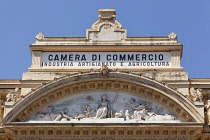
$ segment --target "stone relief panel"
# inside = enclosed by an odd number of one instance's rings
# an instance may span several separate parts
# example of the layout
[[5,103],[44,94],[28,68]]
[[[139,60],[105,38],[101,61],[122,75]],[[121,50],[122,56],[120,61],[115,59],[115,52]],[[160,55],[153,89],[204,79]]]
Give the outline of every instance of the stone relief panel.
[[8,103],[11,102],[9,103],[13,103],[17,102],[18,99],[20,99],[20,94],[19,87],[17,87],[13,90],[9,90],[8,94],[6,96],[6,102]]
[[198,88],[196,91],[194,87],[191,87],[190,90],[190,97],[191,101],[196,102],[203,102],[203,95],[201,91],[203,90],[199,88]]
[[76,95],[62,100],[55,103],[49,106],[38,113],[29,120],[29,122],[50,121],[68,122],[77,123],[92,123],[90,122],[97,123],[119,123],[123,122],[127,123],[150,122],[180,122],[175,115],[154,103],[136,96],[128,94],[116,92],[92,92],[94,93],[89,93]]

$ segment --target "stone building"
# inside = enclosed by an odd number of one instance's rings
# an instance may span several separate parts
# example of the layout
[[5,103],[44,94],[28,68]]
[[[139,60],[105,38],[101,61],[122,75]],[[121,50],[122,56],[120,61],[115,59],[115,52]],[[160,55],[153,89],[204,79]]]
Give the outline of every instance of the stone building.
[[95,140],[129,140],[209,140],[210,138],[210,79],[188,79],[188,72],[183,72],[183,68],[180,64],[180,60],[182,56],[183,45],[178,42],[176,33],[172,33],[164,37],[127,37],[127,30],[122,28],[122,26],[116,19],[116,10],[108,9],[98,11],[98,21],[93,24],[91,28],[86,30],[86,37],[46,37],[40,32],[36,37],[36,41],[30,47],[32,58],[32,65],[20,80],[0,80],[1,110],[0,119],[1,123],[0,134],[0,140],[84,140],[88,139]]

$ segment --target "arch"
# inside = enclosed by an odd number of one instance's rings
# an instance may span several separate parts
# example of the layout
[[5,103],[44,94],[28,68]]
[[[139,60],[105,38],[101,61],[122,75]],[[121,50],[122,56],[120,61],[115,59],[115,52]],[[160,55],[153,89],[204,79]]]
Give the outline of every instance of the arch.
[[107,78],[103,78],[99,72],[88,72],[86,73],[79,73],[72,75],[68,75],[59,79],[55,79],[47,83],[44,83],[40,86],[28,93],[25,98],[21,99],[15,104],[13,108],[5,117],[3,121],[5,125],[6,124],[12,122],[23,122],[29,119],[35,114],[44,108],[53,103],[64,98],[74,95],[87,92],[102,91],[118,91],[139,96],[147,100],[154,102],[163,107],[177,116],[177,118],[184,122],[197,122],[202,123],[202,117],[197,111],[192,103],[185,97],[179,92],[175,89],[163,83],[157,81],[153,79],[139,75],[119,72],[110,72]]

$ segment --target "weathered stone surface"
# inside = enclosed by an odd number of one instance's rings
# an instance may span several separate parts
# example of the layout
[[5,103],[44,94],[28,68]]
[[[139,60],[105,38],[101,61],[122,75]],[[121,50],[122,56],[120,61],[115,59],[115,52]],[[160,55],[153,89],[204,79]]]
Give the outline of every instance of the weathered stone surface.
[[[98,20],[86,32],[86,37],[47,37],[40,33],[35,37],[37,41],[30,46],[32,57],[32,64],[28,71],[30,72],[23,73],[21,80],[0,80],[0,97],[1,103],[0,124],[3,117],[3,124],[0,128],[0,139],[11,140],[72,140],[77,139],[112,140],[116,139],[151,140],[155,139],[164,140],[168,139],[175,140],[179,139],[192,140],[209,140],[210,136],[209,119],[210,79],[188,79],[188,73],[183,71],[180,62],[183,47],[177,40],[177,35],[172,33],[164,37],[128,37],[127,32],[116,19],[116,11],[112,9],[99,10]],[[111,58],[120,65],[122,61],[127,63],[132,61],[132,67],[123,65],[117,67],[105,65],[94,67],[90,66],[86,67],[64,67],[55,64],[55,67],[44,67],[43,59],[56,63],[61,60],[62,65],[66,61],[74,61],[78,64],[80,55],[85,54],[90,57],[88,61],[95,61],[91,56],[102,53],[105,57],[102,60],[111,61],[106,58],[110,53],[112,57],[127,53],[125,58],[121,58],[119,62],[117,58]],[[16,87],[20,88],[20,96],[12,98],[7,97],[9,91],[14,91]],[[200,98],[195,98],[197,94],[189,90],[193,88],[194,90],[201,89],[199,93]],[[167,60],[160,58],[158,63],[156,55],[162,53],[166,53],[163,55]],[[49,58],[52,53],[60,53],[59,56],[53,55],[54,59]],[[130,56],[128,60],[128,54],[135,54],[135,59]],[[72,53],[75,56],[74,60],[68,55]],[[156,64],[164,62],[164,65],[158,66]],[[95,114],[91,115],[92,111],[95,110]],[[145,60],[145,65],[141,63]]]

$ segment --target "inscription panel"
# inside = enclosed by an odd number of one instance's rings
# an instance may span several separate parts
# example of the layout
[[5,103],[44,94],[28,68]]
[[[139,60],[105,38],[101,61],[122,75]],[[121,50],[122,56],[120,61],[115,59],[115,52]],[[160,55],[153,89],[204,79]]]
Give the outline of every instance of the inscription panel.
[[48,68],[53,68],[80,69],[97,69],[101,68],[102,65],[106,65],[110,68],[127,69],[131,69],[150,68],[166,68],[171,67],[171,53],[166,52],[160,53],[151,53],[147,52],[143,53],[144,52],[134,53],[92,53],[94,52],[88,53],[58,53],[52,52],[54,53],[42,53],[41,62],[41,67]]

